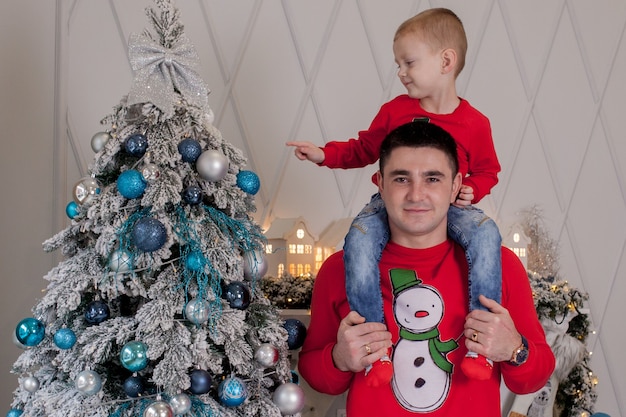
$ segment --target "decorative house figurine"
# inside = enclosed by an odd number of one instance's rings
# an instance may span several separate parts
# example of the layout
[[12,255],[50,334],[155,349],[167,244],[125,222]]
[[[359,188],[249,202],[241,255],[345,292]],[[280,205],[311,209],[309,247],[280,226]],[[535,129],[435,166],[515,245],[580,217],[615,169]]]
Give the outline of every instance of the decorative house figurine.
[[519,258],[522,262],[525,268],[527,268],[527,264],[528,254],[527,247],[530,243],[530,238],[524,233],[523,228],[520,224],[516,223],[511,226],[507,235],[503,240],[503,244],[514,252]]

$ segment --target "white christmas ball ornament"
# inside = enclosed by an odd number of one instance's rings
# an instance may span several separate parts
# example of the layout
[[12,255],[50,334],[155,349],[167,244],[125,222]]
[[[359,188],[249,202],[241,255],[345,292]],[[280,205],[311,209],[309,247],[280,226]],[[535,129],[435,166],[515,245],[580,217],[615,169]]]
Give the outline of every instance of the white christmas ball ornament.
[[30,376],[24,379],[22,383],[23,388],[27,391],[32,393],[38,390],[40,385],[39,381],[36,377]]
[[169,401],[171,407],[174,415],[181,415],[185,414],[191,410],[192,404],[190,399],[188,395],[183,393],[181,393],[172,397]]
[[221,151],[215,150],[207,150],[201,154],[196,162],[196,168],[200,177],[208,181],[215,182],[222,180],[227,174],[229,167],[229,162],[225,155]]
[[93,395],[100,391],[102,386],[102,382],[101,378],[99,374],[93,371],[89,370],[85,370],[80,373],[75,380],[75,385],[77,390],[85,394],[89,395]]
[[210,310],[209,303],[201,299],[194,299],[189,301],[185,308],[185,314],[188,320],[197,325],[200,325],[207,322],[209,318]]
[[294,383],[289,382],[281,385],[274,392],[272,400],[278,407],[282,415],[292,415],[300,412],[304,406],[304,392],[301,387]]

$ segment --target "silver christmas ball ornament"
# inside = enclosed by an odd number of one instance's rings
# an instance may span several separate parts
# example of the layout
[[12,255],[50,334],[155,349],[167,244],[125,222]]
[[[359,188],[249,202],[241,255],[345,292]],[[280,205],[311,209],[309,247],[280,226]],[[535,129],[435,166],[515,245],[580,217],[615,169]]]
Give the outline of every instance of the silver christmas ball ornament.
[[174,415],[181,415],[185,414],[191,410],[192,404],[190,399],[188,395],[184,393],[181,393],[174,396],[169,400],[169,404],[171,407]]
[[193,299],[186,304],[185,311],[185,315],[188,320],[197,325],[199,325],[207,322],[209,318],[210,308],[209,303],[201,299]]
[[85,370],[80,373],[75,380],[75,385],[77,390],[85,394],[89,395],[93,395],[99,392],[102,386],[102,382],[101,378],[99,374],[93,371],[89,370]]
[[255,361],[265,368],[273,367],[278,363],[279,357],[279,352],[276,347],[269,343],[264,343],[259,346],[255,351],[254,356]]
[[220,150],[206,150],[198,158],[196,162],[196,169],[200,177],[208,181],[215,182],[222,180],[227,174],[229,167],[229,162],[226,156]]
[[107,132],[99,132],[95,134],[94,134],[91,139],[91,144],[92,150],[96,153],[102,150],[107,143],[111,138],[111,135]]
[[121,273],[126,272],[132,270],[132,265],[131,256],[129,252],[125,250],[119,249],[110,254],[109,267],[112,271]]
[[244,260],[244,266],[243,264],[244,273],[244,277],[249,280],[254,280],[262,278],[267,272],[268,268],[268,263],[265,256],[263,252],[259,250],[245,252],[243,256]]
[[141,172],[143,176],[146,181],[151,182],[155,181],[160,175],[160,171],[157,165],[149,163],[144,165],[141,171]]
[[74,199],[77,204],[85,204],[89,203],[99,194],[101,190],[101,186],[99,182],[94,178],[90,177],[84,177],[77,182],[74,187],[73,196]]
[[30,376],[25,378],[22,382],[22,385],[25,390],[32,393],[36,392],[39,388],[40,384],[39,380],[36,377]]
[[282,415],[292,415],[300,412],[304,406],[304,398],[305,400],[304,392],[301,387],[294,383],[289,382],[281,385],[276,389],[273,395],[272,400],[278,407]]
[[173,417],[174,413],[172,407],[166,402],[161,400],[157,400],[148,406],[145,410],[143,414],[144,417]]

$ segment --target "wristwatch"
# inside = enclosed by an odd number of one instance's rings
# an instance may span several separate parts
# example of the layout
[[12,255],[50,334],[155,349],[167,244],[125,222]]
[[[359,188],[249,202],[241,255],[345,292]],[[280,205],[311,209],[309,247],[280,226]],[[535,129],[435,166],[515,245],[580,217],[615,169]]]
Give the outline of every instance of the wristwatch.
[[527,361],[529,354],[528,343],[523,334],[521,337],[522,343],[513,353],[509,363],[515,366],[519,366],[523,364]]

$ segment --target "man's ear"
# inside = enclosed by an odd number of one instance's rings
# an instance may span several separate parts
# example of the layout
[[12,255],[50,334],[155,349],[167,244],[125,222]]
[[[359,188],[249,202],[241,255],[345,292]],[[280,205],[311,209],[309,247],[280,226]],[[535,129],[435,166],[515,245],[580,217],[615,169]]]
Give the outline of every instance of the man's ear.
[[452,182],[452,188],[451,192],[450,201],[451,204],[455,202],[458,195],[461,187],[462,185],[462,177],[461,173],[457,173]]
[[383,177],[379,169],[376,173],[376,183],[378,187],[380,193],[381,190],[382,192],[383,186]]
[[444,49],[441,53],[441,60],[442,58],[441,67],[441,73],[446,74],[450,72],[454,72],[457,64],[457,55],[455,50],[451,48],[447,48],[449,49]]

